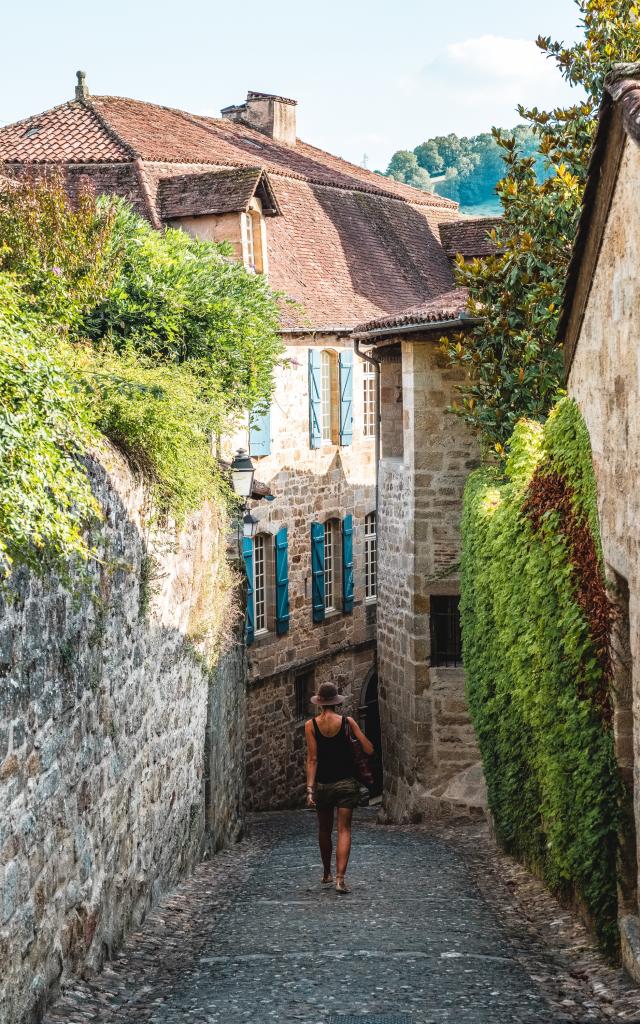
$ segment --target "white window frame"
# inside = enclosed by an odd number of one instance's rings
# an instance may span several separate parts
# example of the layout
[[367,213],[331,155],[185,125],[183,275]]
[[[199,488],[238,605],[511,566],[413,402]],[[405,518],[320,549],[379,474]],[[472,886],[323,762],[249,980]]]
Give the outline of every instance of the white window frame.
[[365,516],[364,533],[365,555],[365,602],[374,604],[377,600],[377,514],[375,510]]
[[253,220],[250,212],[243,213],[243,220],[245,240],[245,262],[247,269],[254,273],[256,272],[255,249],[255,242]]
[[254,539],[253,564],[254,578],[253,582],[254,598],[254,635],[263,635],[268,632],[269,610],[268,594],[269,580],[268,562],[269,538],[268,534],[257,534]]
[[325,612],[331,612],[336,610],[336,564],[337,550],[335,520],[328,520],[324,525],[324,538],[323,557],[325,604]]
[[375,436],[376,428],[376,371],[370,368],[370,364],[365,364],[365,368],[363,372],[363,436],[370,437]]

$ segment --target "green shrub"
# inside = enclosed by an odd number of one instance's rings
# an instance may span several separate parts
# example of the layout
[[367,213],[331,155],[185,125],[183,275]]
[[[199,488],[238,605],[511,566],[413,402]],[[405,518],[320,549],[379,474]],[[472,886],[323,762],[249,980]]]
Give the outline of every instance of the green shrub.
[[521,420],[512,435],[505,476],[496,468],[482,468],[471,475],[465,493],[462,530],[463,541],[461,609],[469,705],[478,736],[497,833],[505,848],[538,870],[550,887],[562,896],[575,898],[585,906],[603,946],[612,954],[617,945],[616,856],[622,788],[613,750],[608,647],[602,640],[610,625],[610,610],[604,584],[596,510],[595,487],[587,432],[576,405],[566,398],[557,405],[545,426]]
[[24,308],[23,298],[10,275],[0,273],[0,491],[0,576],[6,576],[13,566],[24,565],[41,572],[54,565],[61,569],[72,558],[86,559],[91,551],[83,529],[98,513],[84,466],[79,459],[80,452],[89,443],[91,436],[89,419],[73,379],[59,358],[52,352],[40,322]]
[[210,434],[220,429],[221,419],[215,404],[202,398],[200,383],[186,366],[169,366],[141,360],[132,355],[98,354],[83,352],[76,360],[76,370],[88,388],[88,405],[92,412],[95,425],[125,456],[132,467],[150,482],[154,508],[170,512],[179,520],[209,499],[222,496],[220,474],[211,450]]

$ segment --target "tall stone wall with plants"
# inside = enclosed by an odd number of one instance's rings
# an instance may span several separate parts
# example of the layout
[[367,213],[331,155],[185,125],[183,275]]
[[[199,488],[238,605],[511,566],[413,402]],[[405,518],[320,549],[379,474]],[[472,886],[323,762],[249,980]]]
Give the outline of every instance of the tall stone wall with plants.
[[[225,624],[232,583],[225,560],[225,520],[213,502],[190,516],[181,529],[148,527],[147,490],[115,450],[104,448],[99,459],[87,460],[92,489],[106,519],[92,538],[98,556],[65,586],[54,576],[39,578],[27,570],[17,571],[0,608],[0,1019],[7,1024],[35,1017],[60,983],[94,969],[117,948],[126,932],[140,922],[151,903],[197,862],[204,846],[206,808],[210,808],[207,841],[214,849],[237,836],[241,826],[243,779],[244,664],[241,651],[227,656],[219,672],[210,671],[204,647]],[[205,763],[208,705],[210,759]]]
[[612,612],[605,585],[588,433],[575,403],[565,398],[556,406],[544,426],[523,419],[515,428],[505,468],[483,468],[473,473],[466,487],[463,521],[462,601],[463,646],[469,703],[482,754],[491,809],[500,843],[536,870],[555,892],[578,903],[591,921],[605,949],[614,954],[617,946],[616,851],[625,798],[613,748],[610,640]]

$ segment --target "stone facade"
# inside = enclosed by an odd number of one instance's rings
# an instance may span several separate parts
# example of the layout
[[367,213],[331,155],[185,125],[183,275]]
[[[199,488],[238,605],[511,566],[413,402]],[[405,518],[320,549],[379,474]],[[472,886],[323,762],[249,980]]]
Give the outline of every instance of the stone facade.
[[[589,430],[598,490],[598,507],[604,557],[612,593],[619,610],[614,639],[615,738],[619,764],[634,797],[636,835],[640,835],[640,585],[640,359],[638,343],[640,324],[640,146],[629,137],[625,142],[594,272],[575,345],[568,380],[568,392],[578,403]],[[624,960],[629,969],[640,982],[640,925],[637,892],[637,850],[631,849],[627,853],[620,879],[620,905]]]
[[[6,1024],[33,1018],[59,984],[96,969],[118,947],[127,931],[138,924],[159,894],[189,870],[201,855],[205,838],[205,772],[209,779],[208,810],[214,848],[235,836],[240,828],[244,745],[244,666],[239,653],[213,677],[187,637],[202,636],[201,614],[214,608],[222,617],[228,596],[216,592],[225,555],[225,530],[215,507],[204,508],[178,533],[169,529],[149,536],[144,490],[118,455],[108,449],[88,467],[105,517],[97,543],[100,556],[72,595],[55,580],[37,580],[20,573],[0,619],[0,1019]],[[207,718],[210,754],[208,772],[204,761]]]
[[[256,531],[267,535],[269,558],[273,557],[272,539],[282,526],[287,526],[288,542],[290,630],[279,637],[273,627],[274,579],[269,580],[267,616],[269,627],[249,648],[247,792],[248,807],[258,809],[293,806],[302,800],[305,785],[303,729],[297,715],[296,680],[306,676],[306,686],[313,693],[320,683],[331,678],[349,697],[351,713],[357,713],[362,688],[375,663],[375,604],[364,601],[364,517],[375,510],[375,436],[364,436],[364,365],[354,357],[353,374],[353,432],[351,445],[324,442],[320,448],[311,449],[309,431],[308,354],[310,346],[337,354],[353,348],[348,334],[287,336],[286,365],[278,372],[271,410],[271,454],[253,458],[258,478],[269,485],[275,501],[255,503],[251,513],[260,521]],[[340,551],[336,549],[336,611],[328,612],[324,622],[314,623],[312,613],[311,548],[310,532],[311,522],[341,521],[348,513],[354,517],[354,609],[350,615],[342,612]],[[235,443],[248,444],[246,431],[235,438]],[[312,708],[305,700],[304,713],[308,715]]]
[[437,807],[439,795],[445,791],[454,777],[479,761],[479,754],[466,706],[463,668],[432,665],[430,620],[433,597],[459,594],[460,520],[463,490],[468,473],[478,464],[478,445],[463,422],[446,412],[459,377],[439,351],[438,332],[426,331],[423,336],[414,331],[389,347],[381,348],[381,454],[378,508],[378,664],[385,773],[384,814],[390,820],[416,819]]

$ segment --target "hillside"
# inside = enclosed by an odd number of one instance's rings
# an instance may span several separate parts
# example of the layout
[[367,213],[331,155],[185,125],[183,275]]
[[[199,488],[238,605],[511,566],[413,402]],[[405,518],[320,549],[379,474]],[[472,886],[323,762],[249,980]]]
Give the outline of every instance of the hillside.
[[[492,134],[487,132],[473,137],[460,137],[453,133],[428,139],[411,150],[398,150],[392,157],[384,175],[426,191],[431,191],[460,202],[462,212],[480,215],[492,215],[500,212],[500,205],[494,189],[504,172],[501,150]],[[543,159],[537,148],[537,140],[528,126],[519,125],[511,130],[523,154],[534,157],[538,174],[541,179],[545,174]]]

